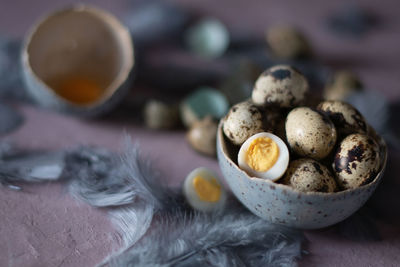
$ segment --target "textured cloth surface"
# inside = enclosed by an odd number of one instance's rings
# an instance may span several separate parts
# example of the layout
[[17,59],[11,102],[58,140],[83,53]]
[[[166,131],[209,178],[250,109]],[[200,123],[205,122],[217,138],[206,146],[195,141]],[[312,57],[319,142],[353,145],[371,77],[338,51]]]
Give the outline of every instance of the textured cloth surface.
[[[381,26],[375,28],[360,40],[342,39],[328,32],[323,24],[325,16],[343,5],[346,1],[332,1],[328,2],[308,1],[306,6],[302,1],[244,1],[178,0],[182,5],[217,16],[236,29],[249,29],[260,35],[269,24],[293,23],[299,26],[310,38],[318,58],[326,65],[337,68],[348,68],[358,73],[368,89],[379,90],[393,102],[400,100],[399,81],[400,55],[397,50],[400,39],[400,20],[397,1],[361,1],[361,5],[371,8],[382,20]],[[74,200],[66,193],[62,183],[43,185],[24,185],[24,192],[15,192],[0,187],[0,266],[92,266],[98,263],[113,250],[118,242],[105,212]],[[53,149],[74,147],[80,144],[102,146],[115,151],[119,150],[124,130],[140,143],[143,151],[151,156],[160,170],[173,186],[178,186],[191,170],[199,166],[205,166],[218,171],[218,166],[215,160],[201,156],[192,151],[184,139],[184,133],[179,131],[167,132],[150,131],[140,126],[135,113],[115,122],[110,119],[91,121],[82,120],[41,110],[34,107],[21,105],[16,108],[25,116],[25,124],[14,132],[0,138],[11,141],[24,148]],[[397,192],[400,188],[400,179],[385,179],[370,203],[379,212],[377,223],[382,237],[381,241],[352,241],[338,235],[334,228],[309,231],[305,234],[310,241],[306,248],[311,253],[300,262],[300,266],[397,266],[400,260],[400,196]],[[28,29],[32,22],[45,12],[72,2],[43,0],[34,1],[22,0],[9,1],[0,0],[0,32],[20,38]],[[123,16],[127,9],[136,6],[123,0],[117,1],[89,1],[109,10],[119,16]],[[398,173],[399,168],[389,164],[388,173]],[[400,155],[391,153],[391,162],[399,162]]]

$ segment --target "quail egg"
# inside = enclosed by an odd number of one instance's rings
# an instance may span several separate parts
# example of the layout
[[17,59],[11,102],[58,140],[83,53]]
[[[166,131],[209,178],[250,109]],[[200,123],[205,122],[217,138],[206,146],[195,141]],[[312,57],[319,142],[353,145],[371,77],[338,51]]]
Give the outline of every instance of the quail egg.
[[302,33],[298,30],[292,27],[288,26],[276,26],[267,30],[266,35],[267,42],[271,50],[276,56],[281,58],[290,59],[302,57],[305,57],[311,54],[311,50],[310,45],[308,41]]
[[172,105],[156,100],[150,100],[145,104],[144,111],[144,120],[147,127],[154,129],[169,129],[174,128],[178,124],[179,120],[179,112],[177,106]]
[[233,106],[228,113],[224,120],[223,127],[223,132],[232,143],[236,145],[240,145],[244,143],[249,137],[259,132],[264,132],[263,121],[263,117],[261,112],[254,104],[249,101],[244,101]]
[[206,155],[211,156],[216,156],[216,135],[218,126],[211,116],[207,116],[202,120],[195,122],[192,126],[188,132],[186,136],[189,143],[195,150]]
[[209,212],[218,210],[223,208],[225,204],[227,198],[227,194],[217,175],[209,169],[204,167],[199,167],[190,172],[186,178],[184,182],[183,188],[183,192],[184,196],[189,204],[193,209],[205,212]]
[[283,179],[283,183],[292,187],[296,190],[302,192],[335,192],[337,189],[337,185],[334,177],[326,167],[320,163],[312,159],[307,158],[303,158],[291,162],[287,171]]
[[363,133],[367,132],[368,128],[367,124],[364,118],[359,111],[349,104],[345,103],[346,102],[329,100],[320,103],[317,108],[319,110],[328,115],[334,124],[339,134]]
[[289,153],[286,144],[277,136],[271,133],[263,132],[254,135],[247,139],[241,147],[238,154],[238,166],[245,171],[251,176],[275,181],[279,179],[285,172],[287,168],[289,160]]
[[340,186],[344,189],[352,189],[368,183],[374,179],[379,171],[380,163],[379,146],[371,137],[364,134],[352,134],[343,139],[336,153],[333,165],[333,168]]
[[285,65],[278,65],[268,69],[260,75],[255,84],[252,94],[252,99],[255,104],[259,106],[276,106],[284,108],[289,108],[294,107],[302,103],[309,88],[308,82],[304,75],[292,67]]
[[187,128],[189,128],[198,120],[200,120],[209,115],[216,119],[222,118],[227,112],[229,108],[229,104],[226,96],[219,91],[213,88],[207,87],[200,87],[183,100],[180,106],[180,113],[182,121]]
[[307,107],[300,107],[294,109],[288,114],[285,125],[286,135],[289,145],[294,152],[300,156],[309,157],[317,160],[325,158],[330,153],[336,142],[337,135],[335,127],[331,120],[325,115],[317,111]]
[[360,80],[357,75],[349,71],[340,71],[335,73],[330,82],[326,86],[323,93],[324,98],[328,100],[344,100],[350,96],[351,94],[362,90],[363,86]]

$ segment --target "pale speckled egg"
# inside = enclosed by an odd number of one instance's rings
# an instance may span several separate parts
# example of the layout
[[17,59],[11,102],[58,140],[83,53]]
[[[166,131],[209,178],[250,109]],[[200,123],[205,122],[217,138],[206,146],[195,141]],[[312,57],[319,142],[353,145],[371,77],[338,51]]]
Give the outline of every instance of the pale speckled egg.
[[379,171],[380,163],[379,146],[373,139],[373,138],[364,134],[352,134],[343,139],[336,153],[333,164],[333,168],[340,186],[344,189],[349,189],[356,188],[362,185],[364,185],[372,181],[376,176]]
[[203,119],[195,122],[187,133],[186,137],[190,145],[197,151],[206,155],[215,157],[216,153],[216,135],[218,126],[211,116],[208,116]]
[[332,150],[336,142],[337,135],[335,127],[331,120],[325,115],[317,111],[307,107],[300,107],[292,110],[288,115],[286,119],[285,127],[287,140],[292,150],[298,155],[312,158],[317,160],[325,158]]
[[252,92],[252,99],[255,104],[259,106],[276,106],[285,108],[289,108],[297,106],[303,102],[306,94],[310,88],[307,79],[299,71],[292,67],[287,65],[278,65],[268,69],[260,75],[256,82]]
[[263,117],[261,112],[254,104],[249,101],[244,101],[233,106],[228,113],[224,119],[223,128],[224,133],[233,144],[237,145],[241,145],[251,136],[257,133],[264,131],[263,122]]
[[282,183],[290,186],[294,189],[301,192],[335,192],[337,189],[337,185],[333,175],[331,173],[325,166],[318,162],[312,159],[307,158],[303,158],[291,162],[285,175],[283,179],[282,178]]
[[303,58],[311,55],[311,48],[309,43],[307,39],[302,32],[297,29],[290,26],[280,25],[269,28],[266,33],[266,39],[270,49],[275,56],[286,59]]
[[349,71],[343,70],[345,71],[340,71],[336,72],[327,84],[324,89],[323,94],[324,99],[331,100],[344,100],[354,93],[359,92],[363,89],[363,85],[359,78],[356,74]]
[[223,208],[226,202],[227,194],[217,174],[211,170],[207,168],[203,167],[199,167],[190,172],[186,178],[183,185],[183,193],[186,199],[189,204],[193,209],[205,212],[210,212],[218,210]]
[[337,130],[338,134],[364,133],[368,132],[368,126],[364,118],[360,112],[355,108],[351,105],[345,102],[341,101],[328,100],[320,103],[317,108],[319,110],[326,114],[333,122]]
[[244,142],[239,151],[238,156],[238,166],[245,171],[251,176],[276,181],[285,173],[289,162],[289,152],[285,143],[277,136],[271,133],[263,132],[252,136]]

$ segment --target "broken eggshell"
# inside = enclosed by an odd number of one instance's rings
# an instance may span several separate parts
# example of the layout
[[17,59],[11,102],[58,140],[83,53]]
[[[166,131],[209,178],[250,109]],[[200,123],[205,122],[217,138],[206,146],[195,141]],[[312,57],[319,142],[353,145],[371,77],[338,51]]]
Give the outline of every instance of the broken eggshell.
[[75,5],[75,6],[57,11],[46,16],[36,24],[25,38],[22,53],[22,63],[24,80],[29,94],[40,106],[80,116],[94,116],[106,112],[120,101],[127,91],[134,62],[134,54],[132,41],[128,30],[112,15],[100,9],[84,5]]
[[365,203],[375,190],[381,180],[386,165],[387,151],[384,141],[380,138],[379,142],[381,158],[379,171],[371,182],[354,189],[331,193],[311,192],[306,193],[297,191],[288,186],[276,183],[268,180],[251,177],[238,167],[234,160],[235,156],[235,150],[232,144],[222,134],[222,121],[219,125],[217,136],[217,154],[220,168],[226,181],[234,195],[252,212],[256,215],[270,222],[284,225],[301,229],[314,229],[326,227],[332,225],[345,219],[354,213]]

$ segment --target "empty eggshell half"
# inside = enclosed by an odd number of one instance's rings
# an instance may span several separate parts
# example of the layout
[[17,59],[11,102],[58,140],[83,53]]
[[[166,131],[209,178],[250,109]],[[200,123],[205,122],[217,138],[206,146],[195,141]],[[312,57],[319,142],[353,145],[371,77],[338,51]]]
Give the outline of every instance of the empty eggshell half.
[[57,11],[46,16],[34,26],[25,39],[22,54],[22,63],[24,78],[28,91],[37,103],[45,107],[81,116],[90,116],[103,113],[119,102],[127,91],[131,73],[134,63],[134,54],[132,41],[129,32],[114,16],[103,10],[85,5],[75,5],[75,6]]

